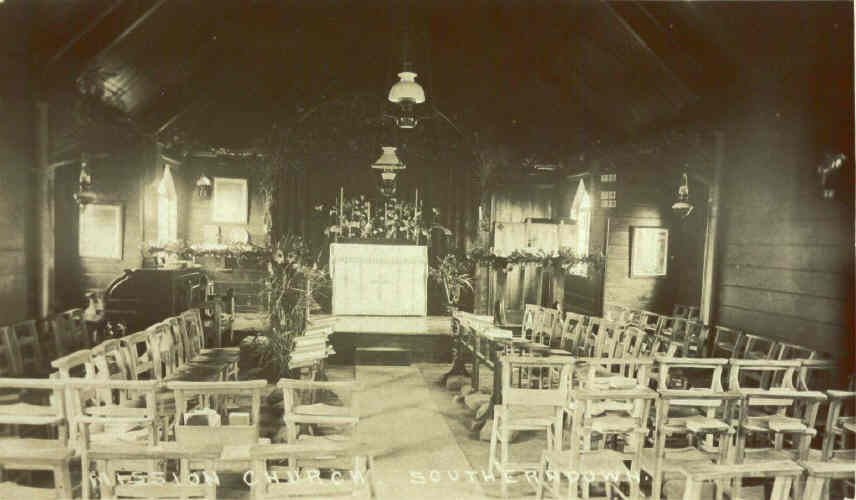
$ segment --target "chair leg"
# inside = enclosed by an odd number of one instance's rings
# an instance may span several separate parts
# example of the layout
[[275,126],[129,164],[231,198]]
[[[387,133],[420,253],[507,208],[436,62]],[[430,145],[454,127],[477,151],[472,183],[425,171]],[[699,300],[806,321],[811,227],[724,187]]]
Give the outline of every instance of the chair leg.
[[65,462],[64,464],[53,469],[55,485],[55,489],[59,498],[72,498],[73,494],[71,482],[69,466],[68,462]]
[[781,476],[775,478],[770,498],[770,500],[788,500],[793,478]]
[[688,478],[685,485],[683,500],[699,500],[701,495],[703,481],[696,481],[691,478]]
[[546,476],[547,458],[546,454],[542,453],[542,454],[539,466],[536,489],[536,500],[541,500],[543,497],[544,483],[546,480]]
[[90,465],[87,457],[83,456],[81,459],[81,493],[83,500],[89,500],[91,497],[91,486],[92,484],[90,478]]
[[824,487],[827,482],[824,478],[810,476],[806,482],[805,488],[802,495],[803,500],[821,500],[825,488]]
[[489,468],[488,473],[493,474],[496,464],[497,438],[498,440],[498,421],[499,417],[495,415],[493,421],[492,426],[491,439],[489,451]]

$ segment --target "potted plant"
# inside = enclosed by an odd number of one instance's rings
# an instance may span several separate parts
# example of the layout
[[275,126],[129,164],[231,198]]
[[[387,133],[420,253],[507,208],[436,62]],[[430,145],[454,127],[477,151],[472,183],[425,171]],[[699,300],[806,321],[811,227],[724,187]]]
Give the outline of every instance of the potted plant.
[[461,292],[466,288],[472,291],[472,276],[469,264],[465,260],[460,260],[453,254],[448,254],[442,257],[438,257],[437,264],[429,269],[429,274],[431,278],[443,288],[447,311],[451,315],[456,309],[461,296]]
[[315,301],[309,296],[319,297],[329,289],[329,276],[325,268],[319,266],[311,258],[311,253],[301,238],[286,235],[271,249],[266,276],[261,293],[268,304],[269,327],[263,336],[254,339],[251,349],[256,366],[250,370],[252,374],[265,377],[271,382],[290,375],[289,364],[295,337],[302,335],[306,326],[307,311]]

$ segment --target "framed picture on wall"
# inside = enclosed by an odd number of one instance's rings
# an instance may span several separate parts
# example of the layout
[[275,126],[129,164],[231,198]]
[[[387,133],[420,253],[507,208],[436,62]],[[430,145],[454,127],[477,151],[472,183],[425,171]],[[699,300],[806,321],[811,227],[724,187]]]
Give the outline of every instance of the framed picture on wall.
[[662,277],[667,275],[669,229],[661,227],[643,227],[631,226],[630,231],[630,278]]
[[247,179],[233,178],[225,178],[215,177],[213,186],[212,220],[215,222],[235,224],[246,224],[248,219],[248,208],[249,204]]
[[79,210],[79,257],[112,259],[119,260],[123,259],[123,208],[121,204],[97,204],[82,205]]

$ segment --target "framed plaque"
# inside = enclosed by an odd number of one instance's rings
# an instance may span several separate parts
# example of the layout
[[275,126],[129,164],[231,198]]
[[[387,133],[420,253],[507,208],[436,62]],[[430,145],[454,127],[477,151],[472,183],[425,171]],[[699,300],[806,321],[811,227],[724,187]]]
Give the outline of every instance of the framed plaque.
[[638,227],[632,226],[630,230],[631,243],[630,248],[630,278],[659,277],[666,276],[667,272],[669,232],[667,228],[659,227]]
[[248,208],[249,204],[247,179],[214,177],[213,186],[212,220],[216,222],[234,224],[246,224],[248,217]]
[[79,256],[83,257],[121,260],[123,256],[123,208],[121,204],[90,204],[79,207]]

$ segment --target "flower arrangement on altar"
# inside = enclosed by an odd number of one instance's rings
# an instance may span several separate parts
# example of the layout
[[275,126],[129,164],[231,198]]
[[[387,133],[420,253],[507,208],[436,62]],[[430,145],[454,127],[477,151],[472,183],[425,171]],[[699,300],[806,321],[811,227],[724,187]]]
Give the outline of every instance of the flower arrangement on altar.
[[[342,196],[336,206],[319,205],[314,208],[317,213],[333,222],[324,229],[324,235],[336,239],[345,238],[370,239],[393,239],[417,242],[430,237],[432,226],[427,223],[423,213],[423,207],[417,192],[416,199],[412,202],[393,197],[374,203],[363,195],[347,199]],[[432,219],[439,216],[438,210],[432,208],[431,213]]]
[[567,273],[581,265],[586,265],[597,270],[603,267],[604,259],[603,255],[599,254],[580,256],[572,247],[563,247],[551,252],[539,248],[527,247],[516,249],[506,254],[497,254],[494,248],[475,247],[467,253],[467,259],[477,264],[481,264],[497,270],[510,271],[514,266],[524,264],[536,264],[547,270],[560,270]]

